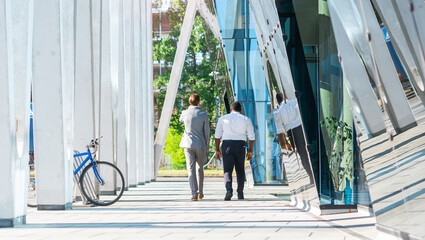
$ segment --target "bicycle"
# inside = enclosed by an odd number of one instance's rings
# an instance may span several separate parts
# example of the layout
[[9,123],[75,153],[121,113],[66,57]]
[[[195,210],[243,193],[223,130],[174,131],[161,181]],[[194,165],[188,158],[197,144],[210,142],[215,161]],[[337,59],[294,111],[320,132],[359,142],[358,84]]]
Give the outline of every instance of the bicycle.
[[[76,176],[80,170],[83,169],[79,179],[80,190],[82,194],[89,202],[99,206],[108,206],[118,201],[124,193],[125,185],[124,177],[120,170],[116,166],[109,162],[100,161],[96,160],[96,152],[98,151],[100,138],[93,139],[87,147],[87,151],[82,153],[77,152],[73,156],[74,158],[87,156],[77,168],[73,172]],[[90,161],[89,165],[85,166],[88,161]],[[89,150],[93,149],[93,151]]]

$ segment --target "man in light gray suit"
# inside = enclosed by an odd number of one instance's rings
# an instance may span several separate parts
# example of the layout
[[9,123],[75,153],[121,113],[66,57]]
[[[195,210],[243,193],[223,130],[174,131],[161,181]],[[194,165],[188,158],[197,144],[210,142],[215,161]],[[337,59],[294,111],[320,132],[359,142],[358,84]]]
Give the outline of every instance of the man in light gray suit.
[[200,99],[197,94],[192,94],[189,99],[190,107],[186,110],[183,111],[180,117],[180,122],[183,122],[185,126],[185,130],[180,143],[180,147],[183,147],[186,158],[186,163],[188,171],[189,182],[192,193],[191,201],[196,201],[204,198],[203,189],[204,173],[203,168],[207,155],[209,145],[210,131],[210,126],[208,114],[199,107]]

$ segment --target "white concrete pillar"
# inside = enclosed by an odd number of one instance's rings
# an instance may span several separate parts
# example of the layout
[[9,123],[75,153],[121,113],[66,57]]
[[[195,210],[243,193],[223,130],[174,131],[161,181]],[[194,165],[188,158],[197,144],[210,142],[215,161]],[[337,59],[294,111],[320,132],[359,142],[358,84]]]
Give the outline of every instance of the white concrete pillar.
[[[123,1],[119,1],[118,5],[116,1],[111,1],[111,12],[119,11],[113,15],[118,14],[118,19],[111,22],[111,24],[118,24],[118,29],[115,37],[110,39],[115,43],[111,43],[111,47],[117,48],[117,53],[111,52],[114,56],[116,54],[119,56],[115,64],[114,62],[114,58],[112,58],[113,63],[112,66],[116,66],[117,63],[117,73],[113,75],[113,80],[117,85],[117,127],[116,131],[117,145],[117,165],[123,174],[125,179],[126,188],[128,188],[129,180],[129,158],[127,152],[127,145],[129,144],[127,140],[127,128],[126,105],[126,97],[125,88],[126,81],[125,77],[124,40],[124,23],[125,25],[123,8],[124,6]],[[117,7],[114,10],[113,6]],[[117,19],[115,17],[111,19]]]
[[[100,93],[99,110],[100,112],[98,121],[100,127],[99,136],[103,136],[100,146],[98,157],[100,161],[112,162],[115,166],[116,163],[114,133],[113,114],[113,109],[116,105],[114,106],[112,98],[111,66],[111,50],[110,46],[111,42],[110,37],[110,13],[109,8],[110,0],[101,1],[100,8],[101,6],[101,29],[100,33],[101,39],[99,48],[100,50],[99,62],[100,70]],[[107,181],[108,186],[104,186],[105,191],[115,191],[116,185],[115,187],[116,177],[112,173],[107,175]]]
[[76,27],[75,76],[75,121],[75,127],[74,131],[75,135],[74,142],[74,150],[77,150],[81,152],[86,151],[86,145],[88,145],[91,139],[95,139],[95,131],[94,88],[94,76],[92,61],[92,52],[90,28],[91,24],[90,13],[90,1],[77,1],[76,18]]
[[141,41],[142,37],[141,28],[141,6],[142,4],[140,0],[134,0],[134,14],[133,19],[134,23],[133,28],[134,26],[134,61],[135,83],[135,110],[136,132],[136,141],[135,145],[136,151],[136,160],[138,163],[138,171],[137,180],[139,185],[145,184],[144,177],[145,179],[143,156],[143,136],[144,132],[142,126],[143,113],[142,104],[142,91],[143,87],[142,82],[143,81],[141,68],[142,68],[141,60],[142,54],[141,56],[142,46]]
[[134,13],[132,9],[134,0],[125,0],[123,5],[124,23],[124,45],[125,79],[126,114],[127,122],[127,152],[129,160],[129,186],[133,187],[137,186],[138,180],[137,176],[138,172],[137,167],[138,165],[136,159],[136,146],[135,111],[135,96],[134,61],[134,38],[133,31],[134,27],[133,16]]
[[0,170],[0,189],[2,189],[2,196],[0,199],[0,227],[11,227],[25,223],[26,216],[26,192],[28,181],[28,139],[30,92],[30,80],[32,37],[32,26],[29,21],[32,15],[33,1],[12,1],[2,0],[0,3],[0,80],[0,109],[3,109],[0,113],[0,154],[3,156],[1,161],[2,167]]
[[143,110],[142,121],[142,127],[143,131],[142,136],[141,146],[138,146],[142,149],[143,153],[141,162],[143,162],[143,166],[148,166],[140,170],[143,171],[143,182],[150,182],[149,176],[148,157],[148,151],[149,151],[147,146],[148,140],[147,136],[148,136],[147,128],[148,124],[148,116],[147,112],[148,102],[147,104],[148,99],[147,92],[148,92],[147,73],[147,31],[146,33],[147,28],[147,24],[146,20],[147,16],[146,1],[142,1],[141,4],[141,53],[140,51],[142,65],[141,66],[142,89],[141,94],[141,106]]
[[[107,23],[109,26],[109,63],[110,85],[111,100],[112,126],[112,158],[114,163],[120,168],[120,164],[118,160],[118,121],[118,92],[119,70],[119,49],[118,45],[119,41],[119,15],[120,3],[117,1],[108,1],[108,8],[105,8],[105,11],[108,11],[109,17],[109,22]],[[120,169],[123,174],[124,174],[124,169]]]
[[148,120],[148,139],[146,144],[148,149],[147,164],[149,169],[148,174],[148,181],[153,180],[155,175],[154,160],[155,162],[154,153],[154,111],[153,80],[153,54],[152,49],[153,51],[152,26],[153,22],[152,21],[152,0],[147,0],[147,34],[146,33],[147,39],[147,66],[148,80],[147,78],[148,85],[147,90],[148,88],[148,106],[147,110]]
[[33,67],[33,99],[34,121],[35,155],[37,187],[37,204],[39,210],[47,209],[51,210],[72,208],[72,159],[73,121],[74,73],[74,0],[45,0],[34,5]]

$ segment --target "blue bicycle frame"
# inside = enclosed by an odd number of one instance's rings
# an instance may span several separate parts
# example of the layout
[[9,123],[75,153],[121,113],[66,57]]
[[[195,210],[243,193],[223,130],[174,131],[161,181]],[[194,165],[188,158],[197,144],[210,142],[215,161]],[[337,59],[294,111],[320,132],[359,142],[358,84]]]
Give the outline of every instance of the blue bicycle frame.
[[93,165],[93,170],[96,177],[99,182],[99,183],[103,184],[104,182],[102,178],[100,176],[97,170],[96,165],[92,157],[90,150],[87,150],[87,152],[75,154],[73,155],[74,159],[76,157],[84,156],[88,155],[87,156],[85,159],[78,167],[74,172],[74,175],[76,175],[83,167],[87,162],[88,161],[90,160]]

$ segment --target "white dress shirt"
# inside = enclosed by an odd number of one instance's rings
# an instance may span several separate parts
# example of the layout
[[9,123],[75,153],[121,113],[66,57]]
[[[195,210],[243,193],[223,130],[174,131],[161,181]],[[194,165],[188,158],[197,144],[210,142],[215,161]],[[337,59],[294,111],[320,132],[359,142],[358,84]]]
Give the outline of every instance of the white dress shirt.
[[232,113],[220,117],[217,123],[215,134],[215,139],[230,140],[241,140],[246,141],[247,136],[249,140],[255,140],[255,135],[253,127],[251,120],[247,117],[238,112],[230,112]]
[[277,134],[278,134],[289,131],[289,130],[299,126],[301,125],[301,121],[298,106],[297,100],[288,100],[286,103],[282,102],[278,109],[273,110],[273,112],[275,120],[276,130]]

